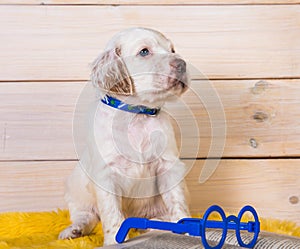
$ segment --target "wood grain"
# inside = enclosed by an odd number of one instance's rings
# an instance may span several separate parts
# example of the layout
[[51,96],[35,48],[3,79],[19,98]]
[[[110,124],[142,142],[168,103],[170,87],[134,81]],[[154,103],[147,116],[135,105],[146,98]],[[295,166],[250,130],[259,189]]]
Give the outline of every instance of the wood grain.
[[[192,157],[191,150],[197,143],[200,143],[199,154],[202,158],[208,155],[208,146],[216,140],[222,142],[222,136],[225,131],[226,141],[223,156],[228,157],[289,157],[300,156],[300,124],[299,120],[300,114],[298,107],[300,103],[299,92],[300,89],[299,80],[246,80],[244,81],[234,80],[228,81],[212,81],[209,83],[201,81],[194,81],[191,87],[191,91],[183,96],[183,102],[187,104],[192,112],[190,115],[184,110],[183,105],[175,105],[173,108],[175,115],[181,123],[181,133],[176,133],[181,135],[186,142],[186,146],[182,146],[182,155]],[[197,120],[197,125],[199,129],[199,140],[195,139],[196,138],[193,126],[193,118]],[[223,111],[225,118],[221,115]]]
[[[184,161],[188,164],[194,163],[194,166],[186,178],[191,197],[191,209],[192,213],[197,213],[204,212],[211,205],[216,204],[220,205],[229,212],[237,212],[244,205],[249,204],[254,206],[261,217],[292,220],[300,224],[300,205],[299,201],[300,195],[300,181],[298,176],[300,175],[299,159],[291,160],[222,160],[215,174],[205,184],[199,184],[198,179],[204,160],[190,161],[192,160]],[[67,208],[63,199],[64,183],[65,179],[70,173],[76,162],[0,162],[0,168],[1,172],[0,179],[0,212],[9,211],[45,211],[61,208]]]
[[197,5],[216,4],[220,4],[224,5],[229,4],[240,4],[238,5],[245,4],[295,4],[300,3],[300,0],[166,0],[162,1],[156,0],[86,0],[88,1],[82,0],[74,0],[70,1],[64,0],[13,0],[7,1],[9,0],[0,0],[0,4],[24,4],[28,5],[35,4],[35,5],[42,4],[49,4],[49,5],[53,4],[58,5],[56,4],[71,5],[77,4],[84,5],[94,4],[103,5]]
[[[0,42],[1,55],[0,62],[0,81],[42,80],[88,80],[90,70],[89,65],[102,50],[113,34],[125,28],[136,26],[145,26],[157,29],[166,34],[175,44],[176,50],[188,61],[210,78],[283,78],[300,77],[300,5],[291,5],[199,6],[9,6],[1,5],[0,10],[0,29],[2,34]],[[193,78],[199,78],[198,74]]]
[[66,161],[64,162],[13,162],[15,163],[1,162],[0,165],[1,172],[0,179],[0,212],[13,211],[46,211],[55,210],[58,208],[67,208],[63,197],[65,188],[64,186],[66,178],[74,167],[75,163]]
[[[175,121],[176,134],[182,157],[212,157],[216,156],[231,157],[295,157],[300,155],[300,80],[271,80],[267,81],[247,80],[231,80],[221,81],[217,80],[209,82],[201,81],[194,81],[190,90],[183,97],[181,102],[169,104],[167,110]],[[73,114],[79,97],[85,86],[86,82],[72,82],[66,83],[44,82],[42,83],[0,83],[0,90],[0,160],[45,160],[76,159],[72,134]],[[226,138],[224,150],[212,155],[208,153],[212,142],[221,142],[223,134]],[[227,132],[213,135],[212,127],[219,131]]]
[[[205,161],[197,160],[194,167],[187,176],[187,181],[191,197],[191,209],[192,213],[201,211],[203,212],[211,205],[217,204],[220,205],[230,212],[237,212],[245,205],[253,205],[258,211],[260,217],[292,220],[300,224],[300,204],[299,200],[300,196],[300,181],[299,177],[300,173],[299,160],[286,160],[222,160],[215,174],[205,183],[199,186],[198,179],[199,174],[204,162]],[[292,202],[293,199],[297,201]]]
[[84,84],[82,83],[43,83],[0,83],[0,128],[1,132],[0,155],[2,160],[10,159],[14,160],[35,159],[72,159],[76,158],[73,146],[72,133],[72,127],[73,113],[75,106],[76,100]]

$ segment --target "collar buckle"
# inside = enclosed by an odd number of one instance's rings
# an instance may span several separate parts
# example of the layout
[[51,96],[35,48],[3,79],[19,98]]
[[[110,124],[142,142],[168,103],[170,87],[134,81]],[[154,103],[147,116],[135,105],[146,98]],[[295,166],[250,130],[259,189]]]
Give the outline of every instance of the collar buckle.
[[154,112],[152,113],[148,113],[147,115],[152,117],[156,117],[159,113],[160,112],[160,108],[156,108],[152,110],[154,110]]

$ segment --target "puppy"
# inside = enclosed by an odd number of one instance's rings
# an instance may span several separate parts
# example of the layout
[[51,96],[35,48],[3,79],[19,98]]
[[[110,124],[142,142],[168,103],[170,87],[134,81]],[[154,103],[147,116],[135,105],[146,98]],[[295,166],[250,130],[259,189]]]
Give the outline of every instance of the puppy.
[[190,216],[186,200],[186,189],[183,179],[186,172],[185,165],[179,160],[174,133],[167,114],[161,109],[165,102],[178,97],[188,89],[189,79],[185,61],[175,52],[173,44],[162,34],[154,30],[143,28],[132,28],[116,34],[108,44],[105,50],[95,61],[92,66],[91,80],[100,93],[99,105],[93,116],[93,126],[85,154],[67,181],[66,198],[70,212],[72,224],[60,233],[59,238],[63,239],[80,237],[90,233],[101,219],[104,235],[104,245],[115,244],[115,236],[124,219],[131,216],[170,221],[176,221],[181,218]]

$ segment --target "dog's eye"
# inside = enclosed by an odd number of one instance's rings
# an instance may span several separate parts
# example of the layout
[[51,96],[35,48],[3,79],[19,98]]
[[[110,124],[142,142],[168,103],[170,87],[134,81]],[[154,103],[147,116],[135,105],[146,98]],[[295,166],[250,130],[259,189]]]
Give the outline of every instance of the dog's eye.
[[140,56],[144,57],[148,55],[149,55],[150,52],[149,51],[147,48],[143,48],[145,49],[142,49],[139,53]]

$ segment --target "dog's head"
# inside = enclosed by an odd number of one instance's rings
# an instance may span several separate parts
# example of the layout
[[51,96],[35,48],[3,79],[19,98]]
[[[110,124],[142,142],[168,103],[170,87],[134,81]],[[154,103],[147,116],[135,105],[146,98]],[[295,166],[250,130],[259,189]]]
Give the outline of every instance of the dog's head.
[[189,81],[186,63],[179,55],[175,53],[173,44],[163,35],[159,32],[154,30],[142,28],[133,28],[121,32],[114,36],[107,46],[105,51],[93,62],[91,78],[93,84],[97,86],[105,93],[116,96],[124,95],[131,96],[143,102],[152,103],[163,101],[175,96],[179,96],[186,91]]

